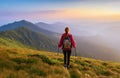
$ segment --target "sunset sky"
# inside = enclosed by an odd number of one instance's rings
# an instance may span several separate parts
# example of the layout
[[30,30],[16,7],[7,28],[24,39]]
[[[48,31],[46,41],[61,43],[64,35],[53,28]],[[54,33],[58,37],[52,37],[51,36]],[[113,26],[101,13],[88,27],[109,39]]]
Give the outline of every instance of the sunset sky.
[[104,20],[102,19],[111,20],[120,20],[120,0],[0,0],[0,25],[2,25],[13,21],[25,19],[26,20],[34,22],[40,22],[40,21],[52,23],[52,22],[61,21],[78,21],[83,19],[86,20],[92,19],[95,20]]

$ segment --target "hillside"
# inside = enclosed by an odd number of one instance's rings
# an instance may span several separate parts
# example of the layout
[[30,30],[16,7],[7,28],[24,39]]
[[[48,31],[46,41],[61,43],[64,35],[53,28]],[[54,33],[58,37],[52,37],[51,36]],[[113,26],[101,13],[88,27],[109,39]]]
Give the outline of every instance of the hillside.
[[[5,46],[9,44],[9,43],[5,43],[7,44],[5,45],[0,43],[0,78],[120,78],[120,63],[107,62],[93,59],[81,57],[76,57],[72,56],[71,59],[71,65],[69,70],[68,68],[68,70],[63,67],[63,56],[64,55],[55,53],[44,51],[40,51],[27,48],[25,46],[23,49],[21,45],[21,47],[7,46]],[[11,42],[10,43],[11,44],[18,45]],[[5,42],[8,41],[7,39]],[[0,41],[2,42],[1,39]]]
[[7,48],[5,47],[14,48],[31,48],[31,47],[23,45],[23,44],[17,41],[6,38],[2,37],[0,37],[0,47],[4,47]]
[[47,36],[41,33],[38,33],[30,30],[30,29],[24,27],[20,27],[12,30],[8,30],[1,32],[0,33],[0,37],[6,38],[13,41],[16,41],[24,45],[26,45],[36,49],[44,50],[51,51],[55,51],[56,50],[56,46],[55,41],[54,41]]
[[[0,31],[12,30],[17,28],[24,27],[35,32],[41,33],[48,36],[52,38],[53,37],[55,37],[53,36],[57,34],[57,33],[50,31],[44,29],[28,21],[24,20],[19,20],[21,21],[16,21],[2,26],[0,27]],[[44,26],[43,23],[42,25]]]

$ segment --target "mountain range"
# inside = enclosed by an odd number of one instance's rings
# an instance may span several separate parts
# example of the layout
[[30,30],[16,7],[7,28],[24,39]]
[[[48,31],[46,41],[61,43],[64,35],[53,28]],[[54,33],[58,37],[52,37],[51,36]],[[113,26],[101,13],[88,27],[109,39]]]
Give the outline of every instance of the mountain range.
[[[21,43],[21,44],[29,46],[29,48],[32,48],[40,50],[45,50],[55,52],[59,51],[58,50],[57,46],[61,33],[64,32],[64,29],[67,24],[58,22],[53,24],[49,24],[42,22],[36,23],[36,24],[29,22],[25,20],[20,20],[22,21],[19,21],[7,24],[0,27],[0,37],[3,38],[13,40],[13,41]],[[74,35],[76,41],[77,47],[77,56],[81,56],[86,57],[98,59],[110,61],[115,61],[120,62],[119,59],[120,59],[119,55],[115,53],[115,49],[114,51],[111,47],[107,47],[110,45],[102,38],[98,35],[94,36],[78,36]],[[74,55],[75,50],[73,48],[73,50],[72,54]],[[107,44],[108,46],[106,46]]]
[[55,37],[54,38],[56,37],[54,35],[58,33],[54,33],[50,31],[46,30],[43,29],[37,26],[36,25],[24,20],[22,20],[17,22],[16,22],[5,25],[1,27],[0,28],[1,33],[0,31],[0,37],[6,38],[17,41],[23,44],[31,47],[36,49],[45,50],[52,51],[56,51],[56,47],[57,47],[56,41],[55,41],[51,38]]
[[0,31],[10,30],[20,27],[24,27],[28,28],[33,31],[37,32],[41,32],[49,36],[50,35],[51,36],[55,34],[54,32],[46,30],[42,28],[41,28],[34,24],[25,20],[20,20],[22,21],[18,21],[11,23],[10,23],[6,25],[4,25],[0,27]]

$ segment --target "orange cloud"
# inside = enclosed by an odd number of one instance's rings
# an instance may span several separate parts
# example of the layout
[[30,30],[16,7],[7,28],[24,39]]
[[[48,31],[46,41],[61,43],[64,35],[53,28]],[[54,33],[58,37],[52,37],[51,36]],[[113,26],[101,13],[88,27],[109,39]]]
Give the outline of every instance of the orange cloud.
[[66,17],[73,18],[107,18],[105,17],[110,18],[120,18],[119,15],[120,17],[120,11],[104,10],[105,9],[79,9],[81,10],[77,9],[70,9],[72,10],[67,10],[62,14],[66,16]]
[[120,11],[109,10],[107,9],[99,8],[91,9],[87,8],[89,9],[83,8],[79,8],[81,9],[73,9],[59,10],[55,10],[40,12],[42,11],[38,12],[29,13],[21,15],[18,16],[22,16],[33,19],[43,19],[52,20],[56,19],[54,20],[59,19],[57,20],[62,19],[64,19],[62,20],[67,19],[67,20],[70,19],[101,19],[99,20],[106,19],[110,19],[108,20],[113,19],[120,19]]

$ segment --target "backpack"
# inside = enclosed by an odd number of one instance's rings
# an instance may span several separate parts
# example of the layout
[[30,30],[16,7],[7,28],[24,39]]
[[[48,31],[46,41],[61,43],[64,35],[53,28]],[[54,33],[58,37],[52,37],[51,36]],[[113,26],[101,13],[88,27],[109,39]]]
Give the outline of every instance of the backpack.
[[67,38],[66,36],[63,40],[63,48],[66,49],[70,49],[72,46],[71,40],[69,36]]

